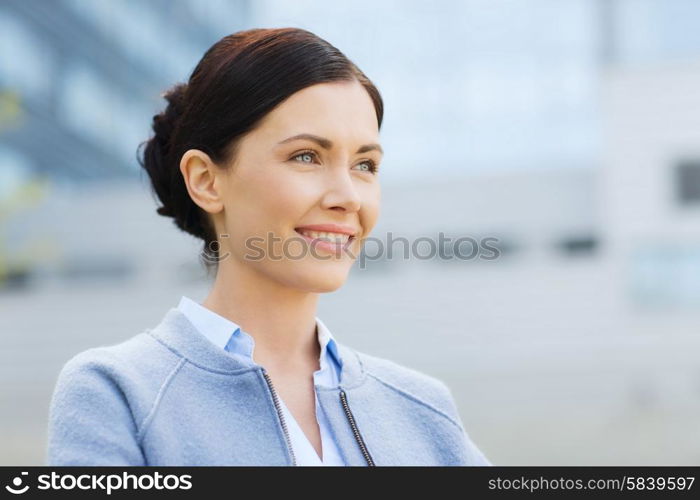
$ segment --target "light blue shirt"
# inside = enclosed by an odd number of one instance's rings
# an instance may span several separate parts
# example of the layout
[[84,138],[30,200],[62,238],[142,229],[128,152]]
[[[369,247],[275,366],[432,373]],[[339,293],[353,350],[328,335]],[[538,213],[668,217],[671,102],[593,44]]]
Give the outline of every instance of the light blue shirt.
[[[214,344],[234,356],[241,356],[253,362],[253,354],[255,345],[253,337],[246,333],[234,322],[225,318],[183,295],[177,307],[197,329],[203,335]],[[322,466],[345,466],[336,441],[335,441],[326,417],[319,405],[316,389],[314,389],[316,416],[321,435],[323,461],[318,455],[292,414],[282,399],[278,396],[283,414],[288,427],[291,443],[299,465]],[[327,387],[336,387],[339,382],[342,365],[335,340],[328,328],[316,317],[318,339],[321,349],[319,361],[321,368],[313,373],[314,383]]]

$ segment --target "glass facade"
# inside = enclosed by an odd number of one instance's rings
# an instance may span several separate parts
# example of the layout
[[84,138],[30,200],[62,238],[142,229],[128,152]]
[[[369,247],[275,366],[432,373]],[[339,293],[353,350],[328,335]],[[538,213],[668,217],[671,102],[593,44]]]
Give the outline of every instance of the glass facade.
[[0,145],[21,161],[3,162],[2,169],[19,169],[18,164],[30,164],[35,172],[45,174],[57,182],[76,182],[135,176],[138,171],[135,148],[150,135],[151,117],[165,104],[159,94],[168,86],[186,79],[203,52],[220,37],[243,28],[249,23],[249,5],[247,0],[209,3],[204,2],[59,0],[48,2],[11,0],[0,4],[0,103],[16,102],[18,112],[10,113],[5,105],[0,105]]

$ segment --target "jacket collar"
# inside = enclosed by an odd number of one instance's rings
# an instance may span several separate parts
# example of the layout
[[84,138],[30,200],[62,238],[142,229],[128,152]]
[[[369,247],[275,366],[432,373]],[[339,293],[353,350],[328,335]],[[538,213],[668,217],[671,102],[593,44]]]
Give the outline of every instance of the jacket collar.
[[[182,296],[177,307],[202,335],[219,348],[249,358],[254,358],[255,340],[251,335],[241,329],[239,325],[233,321],[218,314],[186,296]],[[327,369],[328,363],[335,363],[335,366],[341,366],[340,356],[337,350],[337,341],[328,328],[319,318],[315,316],[316,326],[316,336],[321,349],[319,359],[321,370]]]
[[[154,327],[146,331],[176,354],[187,359],[190,363],[210,371],[232,374],[248,371],[258,366],[253,362],[240,356],[234,357],[224,350],[219,348],[202,334],[198,330],[178,308],[173,307],[169,309],[159,323]],[[340,387],[350,389],[359,385],[364,381],[366,374],[363,366],[356,351],[335,339],[335,347],[342,365],[340,377]]]

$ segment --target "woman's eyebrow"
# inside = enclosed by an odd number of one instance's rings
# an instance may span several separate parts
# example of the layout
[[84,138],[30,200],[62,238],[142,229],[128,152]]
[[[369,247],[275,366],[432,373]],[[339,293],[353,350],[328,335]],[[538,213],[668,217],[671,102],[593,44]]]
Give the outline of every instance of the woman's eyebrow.
[[[329,139],[306,133],[302,133],[288,138],[281,141],[277,144],[284,144],[295,140],[306,139],[317,143],[323,148],[328,150],[333,148],[333,143]],[[362,153],[374,150],[376,150],[383,154],[383,151],[380,145],[376,143],[372,143],[361,146],[357,151],[356,154]]]

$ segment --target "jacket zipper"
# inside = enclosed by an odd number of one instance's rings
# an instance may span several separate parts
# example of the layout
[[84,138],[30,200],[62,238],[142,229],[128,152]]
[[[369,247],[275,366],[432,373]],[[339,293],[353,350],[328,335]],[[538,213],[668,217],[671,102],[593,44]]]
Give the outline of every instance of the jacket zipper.
[[344,409],[347,417],[352,428],[355,438],[369,466],[375,466],[375,464],[365,445],[364,441],[360,433],[350,409],[345,391],[342,388],[340,391],[340,399]]
[[265,368],[262,368],[262,372],[264,376],[272,395],[275,408],[278,414],[284,435],[288,450],[292,458],[292,463],[295,467],[297,464],[296,458],[291,444],[291,440],[288,431],[287,427],[279,402],[276,392],[272,384],[272,382]]
[[[341,388],[340,393],[340,398],[341,402],[354,434],[356,440],[369,466],[376,466],[368,450],[360,433],[350,409],[345,391]],[[292,446],[286,423],[280,406],[278,397],[268,373],[264,367],[260,367],[272,395],[275,408],[278,414],[289,452],[291,454],[293,465],[296,466],[297,462]]]

